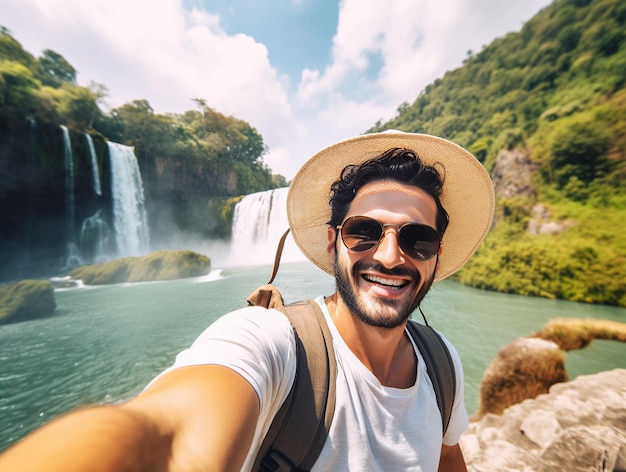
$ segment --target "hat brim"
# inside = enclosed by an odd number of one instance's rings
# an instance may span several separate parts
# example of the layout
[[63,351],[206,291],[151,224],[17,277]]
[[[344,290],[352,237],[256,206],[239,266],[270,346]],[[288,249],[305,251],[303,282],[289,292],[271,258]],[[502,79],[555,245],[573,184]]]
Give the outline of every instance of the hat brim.
[[307,258],[327,273],[333,274],[333,263],[327,252],[328,241],[327,224],[331,214],[329,201],[331,184],[339,178],[342,170],[349,165],[357,165],[392,148],[404,148],[412,150],[427,165],[437,164],[444,178],[443,191],[440,199],[449,216],[449,224],[443,238],[442,250],[434,282],[444,279],[461,268],[478,247],[491,227],[495,206],[494,188],[490,177],[480,162],[470,153],[461,147],[447,140],[429,135],[398,132],[385,132],[363,135],[334,144],[322,150],[306,162],[291,182],[287,198],[287,212],[290,229],[297,245]]

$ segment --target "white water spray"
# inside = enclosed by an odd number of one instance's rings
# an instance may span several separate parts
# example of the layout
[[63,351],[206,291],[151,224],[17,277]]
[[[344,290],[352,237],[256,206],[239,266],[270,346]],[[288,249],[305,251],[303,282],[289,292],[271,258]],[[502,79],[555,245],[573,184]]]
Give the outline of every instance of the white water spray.
[[109,228],[102,216],[102,211],[98,210],[95,214],[85,219],[82,224],[80,235],[80,242],[86,257],[89,261],[98,263],[106,261],[107,257],[107,252],[109,241]]
[[[247,195],[236,205],[233,217],[231,252],[231,260],[238,265],[273,264],[277,246],[280,238],[289,227],[286,208],[286,203],[288,188],[281,188]],[[285,245],[282,260],[287,261],[305,259],[289,235]]]
[[143,255],[149,251],[149,235],[146,210],[144,204],[144,194],[140,171],[134,151],[132,147],[108,141],[108,145],[110,157],[115,232],[118,251],[118,256],[132,256]]

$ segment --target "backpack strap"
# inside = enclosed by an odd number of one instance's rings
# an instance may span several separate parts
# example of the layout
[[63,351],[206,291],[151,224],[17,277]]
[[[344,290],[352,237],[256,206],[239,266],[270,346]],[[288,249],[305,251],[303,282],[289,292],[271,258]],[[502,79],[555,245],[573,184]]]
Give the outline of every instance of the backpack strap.
[[265,308],[281,308],[284,304],[284,300],[279,290],[274,287],[272,283],[278,271],[281,258],[286,238],[290,231],[289,227],[280,238],[277,248],[272,273],[268,283],[258,288],[251,294],[247,298],[247,306],[261,306]]
[[443,436],[446,433],[450,420],[456,389],[456,377],[454,365],[449,351],[445,343],[439,334],[431,327],[409,320],[407,327],[412,338],[419,348],[425,363],[428,375],[434,388],[438,406],[441,414],[443,430]]
[[296,376],[289,394],[274,419],[257,455],[252,470],[266,472],[301,470],[310,470],[320,454],[327,437],[335,407],[336,362],[330,332],[323,314],[316,301],[309,300],[277,308],[289,318],[295,332],[297,360]]

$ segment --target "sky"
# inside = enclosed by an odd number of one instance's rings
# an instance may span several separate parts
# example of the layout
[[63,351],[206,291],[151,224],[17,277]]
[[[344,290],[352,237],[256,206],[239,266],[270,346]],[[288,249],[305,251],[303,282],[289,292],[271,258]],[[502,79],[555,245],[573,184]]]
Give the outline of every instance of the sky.
[[107,110],[141,98],[148,101],[156,113],[179,113],[198,108],[192,100],[200,97],[215,110],[246,121],[261,133],[268,150],[263,161],[275,172],[291,180],[302,164],[319,150],[338,141],[362,134],[377,122],[391,119],[402,102],[412,103],[423,88],[450,70],[460,67],[469,50],[476,53],[493,40],[519,29],[551,0],[142,0],[0,0],[0,24],[31,53],[38,57],[45,48],[63,55],[77,71],[78,84],[86,86],[93,82],[104,85],[108,90],[103,109]]

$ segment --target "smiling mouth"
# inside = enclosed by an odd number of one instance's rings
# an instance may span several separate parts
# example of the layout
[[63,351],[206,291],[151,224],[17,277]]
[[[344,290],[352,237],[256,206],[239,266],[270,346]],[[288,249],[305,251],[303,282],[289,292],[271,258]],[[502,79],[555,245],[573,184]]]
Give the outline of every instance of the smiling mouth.
[[362,277],[368,282],[380,285],[386,288],[395,289],[399,289],[405,287],[411,282],[407,280],[395,279],[391,279],[378,276],[369,275],[367,274],[363,274]]

